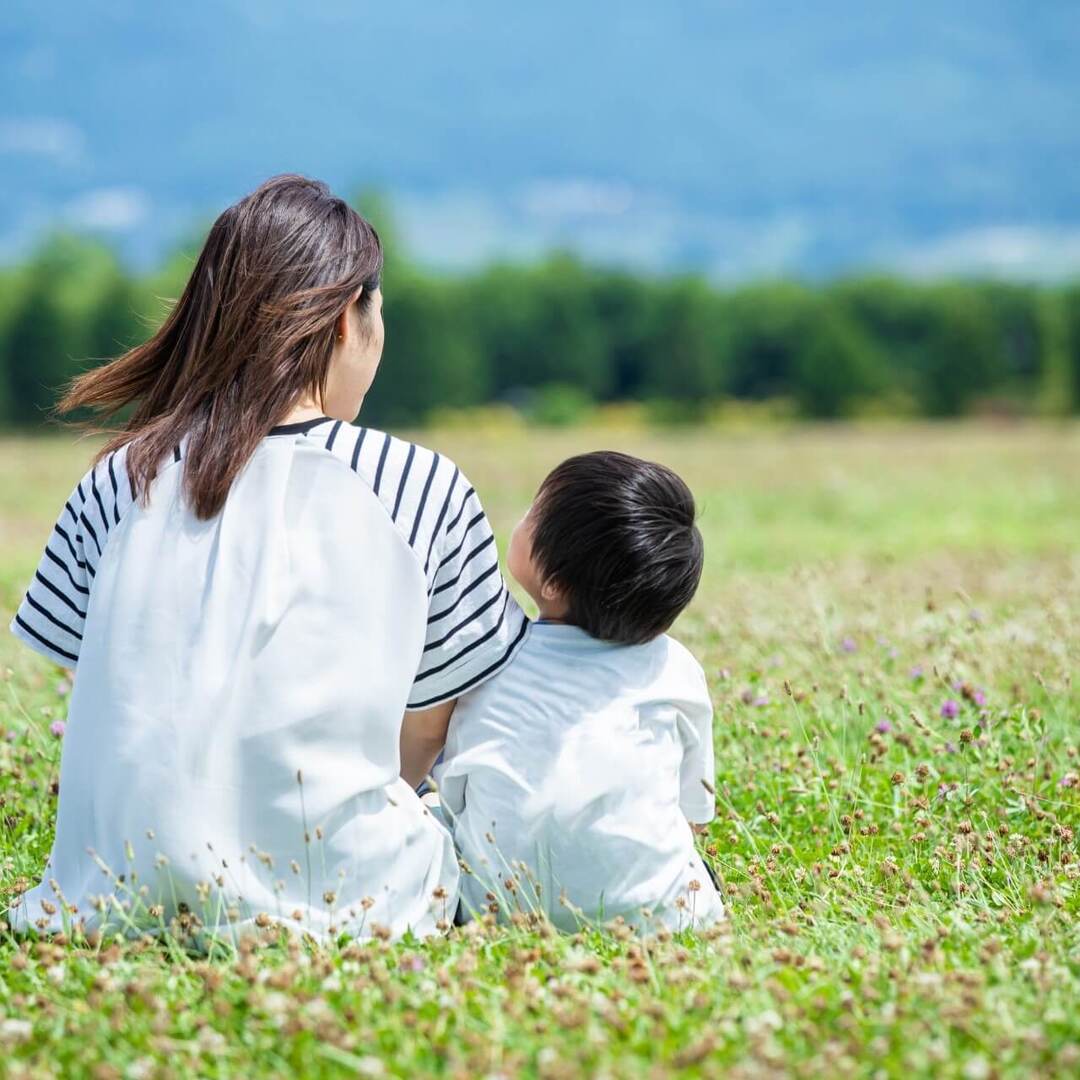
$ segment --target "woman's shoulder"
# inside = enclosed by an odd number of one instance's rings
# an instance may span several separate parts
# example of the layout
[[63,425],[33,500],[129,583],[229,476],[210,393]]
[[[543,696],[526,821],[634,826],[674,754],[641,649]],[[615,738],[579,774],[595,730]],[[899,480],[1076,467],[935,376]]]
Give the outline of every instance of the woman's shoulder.
[[106,539],[136,500],[135,492],[126,467],[128,447],[126,443],[96,458],[73,488],[59,515],[58,525],[62,526],[66,520],[74,527],[78,539],[89,538],[88,555],[101,557]]
[[110,539],[136,500],[126,469],[126,447],[121,446],[99,457],[76,483],[60,509],[36,571],[11,625],[11,630],[32,648],[61,666],[74,667],[78,660],[93,582]]
[[310,431],[307,438],[321,442],[328,451],[348,466],[379,500],[397,528],[427,564],[440,540],[464,518],[472,519],[480,511],[474,490],[455,463],[444,454],[376,429],[335,421],[332,425]]

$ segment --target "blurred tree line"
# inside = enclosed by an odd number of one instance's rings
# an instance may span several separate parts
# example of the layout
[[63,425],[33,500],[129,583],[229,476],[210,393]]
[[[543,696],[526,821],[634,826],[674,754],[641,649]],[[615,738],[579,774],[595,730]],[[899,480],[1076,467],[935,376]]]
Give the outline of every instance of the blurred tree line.
[[[784,280],[721,289],[695,276],[645,278],[626,271],[594,267],[562,253],[529,265],[498,264],[463,276],[435,276],[409,263],[391,240],[383,279],[387,345],[378,381],[365,406],[365,421],[382,424],[420,424],[437,411],[502,400],[554,422],[573,420],[592,403],[642,400],[671,420],[693,420],[720,399],[784,400],[806,417],[835,418],[869,413],[945,417],[981,410],[1065,414],[1080,409],[1080,285],[1045,287],[987,281],[920,283],[880,276],[849,278],[814,286]],[[20,265],[0,269],[0,418],[6,425],[38,425],[70,377],[148,336],[179,292],[194,262],[197,240],[152,274],[130,274],[108,248],[85,238],[56,234]],[[368,210],[385,234],[383,216]]]

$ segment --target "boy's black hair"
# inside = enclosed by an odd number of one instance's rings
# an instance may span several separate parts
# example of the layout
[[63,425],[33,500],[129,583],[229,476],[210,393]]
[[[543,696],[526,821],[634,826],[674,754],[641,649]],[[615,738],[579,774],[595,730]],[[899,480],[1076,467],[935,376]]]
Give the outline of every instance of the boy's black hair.
[[553,470],[542,483],[533,510],[532,554],[543,580],[561,588],[568,604],[567,620],[599,639],[622,644],[642,644],[665,632],[692,599],[699,584],[703,563],[703,541],[696,524],[693,494],[679,476],[666,467],[617,452],[601,451],[571,457]]

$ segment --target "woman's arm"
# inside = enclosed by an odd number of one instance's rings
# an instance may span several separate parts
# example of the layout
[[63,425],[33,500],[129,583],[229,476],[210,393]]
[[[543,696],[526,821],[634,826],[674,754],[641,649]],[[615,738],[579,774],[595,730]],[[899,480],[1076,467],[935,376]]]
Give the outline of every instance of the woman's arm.
[[417,788],[429,773],[445,744],[450,718],[456,703],[455,699],[434,706],[428,709],[406,712],[401,728],[400,743],[401,776],[413,788]]

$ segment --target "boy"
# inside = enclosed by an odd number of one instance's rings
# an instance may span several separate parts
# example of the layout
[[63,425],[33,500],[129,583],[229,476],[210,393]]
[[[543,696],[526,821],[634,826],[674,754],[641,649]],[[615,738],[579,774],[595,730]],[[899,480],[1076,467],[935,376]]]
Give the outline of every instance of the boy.
[[459,701],[452,718],[443,761],[435,770],[442,810],[468,872],[462,878],[463,914],[545,912],[556,926],[573,930],[582,922],[620,917],[638,926],[698,927],[724,917],[723,902],[694,844],[692,825],[703,825],[714,817],[712,711],[704,674],[689,652],[664,633],[693,597],[700,578],[704,552],[691,491],[672,470],[619,453],[598,451],[568,459],[545,479],[530,510],[514,530],[508,554],[509,571],[539,607],[539,616],[517,656],[504,671]]

